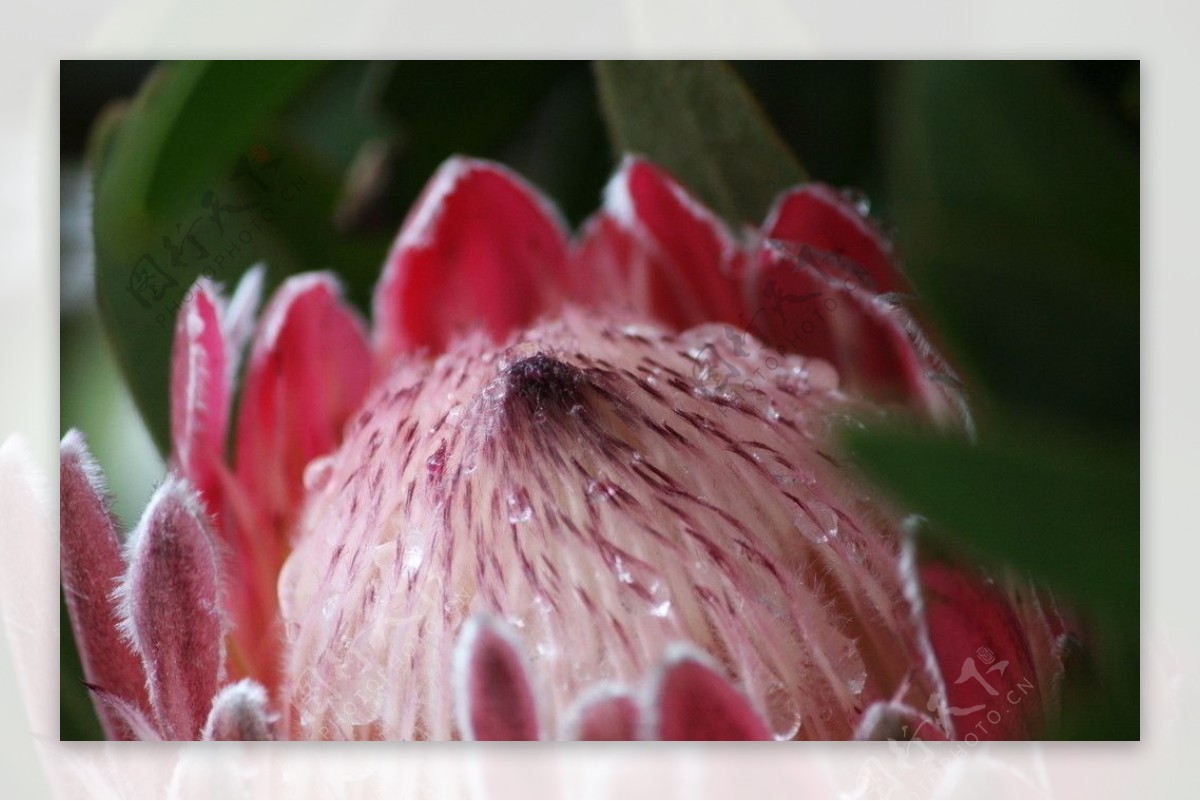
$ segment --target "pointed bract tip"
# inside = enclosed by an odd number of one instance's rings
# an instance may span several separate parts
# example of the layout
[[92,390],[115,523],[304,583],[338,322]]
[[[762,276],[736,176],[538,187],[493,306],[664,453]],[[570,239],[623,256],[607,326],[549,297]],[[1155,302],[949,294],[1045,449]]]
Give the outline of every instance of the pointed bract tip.
[[771,733],[749,700],[726,677],[724,672],[708,655],[690,645],[678,644],[670,648],[654,680],[650,683],[643,730],[643,739],[676,741],[714,740],[772,740]]
[[454,681],[456,688],[456,708],[461,736],[466,740],[489,741],[536,740],[540,738],[540,726],[536,699],[522,645],[508,626],[488,615],[475,615],[463,626],[454,655]]
[[202,733],[201,739],[209,741],[263,741],[274,740],[274,726],[276,717],[270,713],[267,692],[261,685],[250,679],[244,679],[223,688],[214,699],[212,709]]
[[155,493],[127,546],[128,569],[117,593],[122,630],[143,660],[151,706],[165,739],[197,739],[208,716],[225,663],[224,628],[216,545],[198,496],[186,480],[170,474]]
[[563,739],[577,741],[630,741],[638,739],[641,715],[637,695],[631,688],[618,684],[603,683],[589,688],[582,693],[568,712],[563,727]]

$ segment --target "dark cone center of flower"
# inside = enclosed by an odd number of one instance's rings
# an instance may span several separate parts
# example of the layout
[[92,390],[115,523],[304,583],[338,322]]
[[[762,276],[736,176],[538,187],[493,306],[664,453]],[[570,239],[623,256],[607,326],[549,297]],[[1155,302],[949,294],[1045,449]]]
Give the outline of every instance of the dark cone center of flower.
[[582,403],[581,392],[585,379],[581,370],[546,353],[540,353],[515,361],[507,368],[506,379],[508,383],[507,406],[510,411],[516,411],[515,407],[534,415],[556,415],[570,412]]

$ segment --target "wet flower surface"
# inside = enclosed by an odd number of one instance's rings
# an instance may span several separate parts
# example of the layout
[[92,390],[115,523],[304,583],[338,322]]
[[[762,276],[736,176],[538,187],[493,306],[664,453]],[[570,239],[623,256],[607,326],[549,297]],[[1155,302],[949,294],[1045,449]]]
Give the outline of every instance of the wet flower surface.
[[[99,474],[75,432],[63,441],[63,576],[85,669],[109,736],[181,739],[771,739],[1034,737],[1053,715],[1069,632],[1051,598],[1015,578],[998,580],[916,549],[908,520],[844,465],[829,443],[835,425],[904,412],[967,435],[970,423],[958,385],[900,301],[908,289],[887,242],[854,202],[819,184],[784,193],[760,230],[732,233],[659,168],[628,158],[610,184],[602,208],[571,241],[554,211],[521,180],[494,164],[455,158],[434,176],[402,229],[377,287],[371,331],[343,301],[331,274],[305,274],[286,280],[254,324],[259,273],[251,272],[229,301],[202,278],[178,316],[172,365],[172,472],[124,547],[107,512]],[[235,427],[229,422],[239,355],[250,341]]]

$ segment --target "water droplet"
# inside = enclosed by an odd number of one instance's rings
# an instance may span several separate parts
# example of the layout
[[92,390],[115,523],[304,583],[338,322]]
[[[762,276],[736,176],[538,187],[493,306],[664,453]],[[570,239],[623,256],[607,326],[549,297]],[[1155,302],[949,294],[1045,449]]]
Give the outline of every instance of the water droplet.
[[333,468],[333,456],[324,456],[311,460],[306,467],[303,474],[303,484],[307,492],[320,492],[327,487],[332,476]]
[[402,565],[402,571],[404,575],[409,576],[414,575],[420,567],[423,561],[423,549],[418,546],[411,546],[405,549]]
[[798,481],[808,487],[816,486],[817,480],[815,473],[810,469],[801,467],[796,470],[794,474]]
[[769,721],[775,739],[779,741],[785,741],[794,739],[801,729],[802,715],[799,703],[794,694],[790,692],[781,683],[773,683],[767,692],[766,703]]
[[496,402],[501,401],[507,396],[507,383],[502,377],[494,380],[485,386],[481,394],[487,400]]
[[826,542],[831,538],[837,538],[839,531],[839,520],[835,511],[827,505],[818,501],[809,501],[808,510],[813,520],[821,531],[819,542]]
[[446,455],[446,444],[444,440],[432,455],[427,460],[426,465],[430,478],[435,480],[441,477],[445,465]]
[[864,191],[855,187],[846,187],[842,189],[842,194],[846,201],[853,205],[858,214],[864,217],[869,216],[871,208],[871,201]]
[[332,620],[337,613],[339,604],[341,599],[339,594],[333,594],[326,599],[322,606],[322,615],[327,620]]
[[653,567],[635,558],[625,558],[615,555],[612,560],[612,569],[617,580],[629,590],[622,597],[626,606],[630,611],[649,614],[656,617],[667,617],[671,612],[671,603],[668,597],[663,578]]
[[655,328],[643,325],[630,324],[623,326],[620,330],[621,334],[628,337],[639,337],[651,339],[656,339],[660,338],[660,332]]
[[474,462],[468,462],[463,467],[463,474],[468,475],[474,473],[477,469],[478,465]]
[[778,422],[783,417],[775,406],[772,404],[767,407],[765,414],[768,420],[772,422]]
[[616,557],[614,561],[614,571],[619,581],[624,584],[633,584],[633,579],[632,574],[625,565],[624,561],[620,557]]
[[532,508],[527,494],[523,489],[515,493],[510,493],[507,497],[507,501],[509,512],[508,520],[512,524],[516,524],[529,522],[532,517]]
[[586,490],[589,496],[604,501],[615,498],[617,495],[616,487],[607,481],[588,479]]
[[839,385],[839,378],[836,368],[831,364],[821,359],[810,359],[805,369],[807,382],[810,387],[817,390],[828,391],[836,390]]

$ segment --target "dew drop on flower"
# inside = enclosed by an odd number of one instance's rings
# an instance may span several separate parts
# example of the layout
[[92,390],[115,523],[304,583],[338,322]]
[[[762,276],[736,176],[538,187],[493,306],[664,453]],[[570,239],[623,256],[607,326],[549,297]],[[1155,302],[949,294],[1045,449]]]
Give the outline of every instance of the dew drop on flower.
[[316,458],[309,462],[303,473],[303,482],[305,489],[309,492],[320,492],[327,486],[332,476],[333,468],[333,455]]
[[528,523],[532,518],[532,508],[527,492],[522,489],[514,493],[510,493],[507,497],[508,511],[508,519],[510,524]]
[[446,443],[443,441],[432,455],[427,460],[426,464],[429,474],[432,479],[436,479],[440,477],[444,468],[446,456]]
[[836,512],[826,504],[814,500],[808,503],[808,512],[821,532],[818,541],[823,543],[838,536],[839,530],[839,524]]
[[327,620],[331,620],[337,615],[341,601],[340,595],[336,594],[332,594],[326,599],[322,605],[322,611],[323,617]]
[[801,729],[802,715],[798,700],[783,684],[777,682],[772,684],[767,691],[765,700],[770,727],[776,740],[785,741],[794,739]]
[[870,216],[871,206],[871,202],[867,194],[862,190],[855,187],[844,187],[841,192],[843,196],[855,209],[861,216],[866,217]]
[[403,574],[407,576],[414,575],[419,569],[423,561],[424,555],[422,548],[418,546],[411,546],[405,549],[402,565]]

